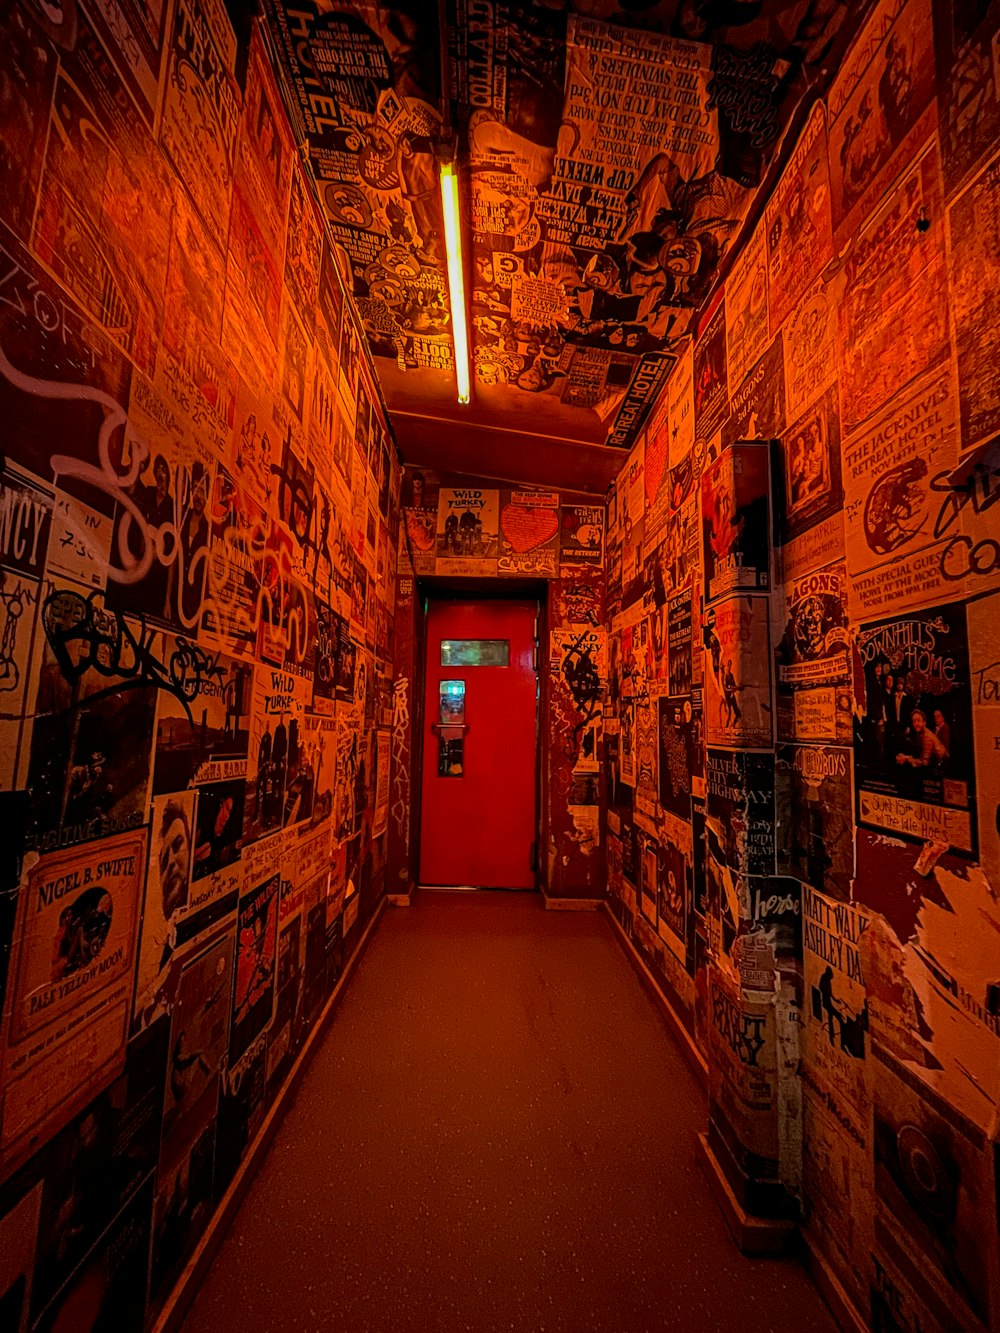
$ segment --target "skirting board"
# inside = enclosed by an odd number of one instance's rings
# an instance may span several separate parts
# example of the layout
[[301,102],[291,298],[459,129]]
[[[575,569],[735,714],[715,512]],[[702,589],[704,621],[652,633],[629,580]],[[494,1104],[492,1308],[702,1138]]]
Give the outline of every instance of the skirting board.
[[845,1333],[870,1333],[870,1325],[860,1312],[827,1260],[814,1246],[807,1234],[801,1233],[801,1255],[806,1268],[838,1324]]
[[625,933],[607,902],[601,901],[605,914],[617,936],[627,958],[656,1005],[659,1012],[668,1029],[677,1042],[686,1060],[702,1087],[707,1093],[708,1079],[707,1063],[688,1029]]
[[745,1255],[753,1257],[786,1255],[793,1248],[799,1230],[797,1222],[783,1219],[760,1218],[749,1214],[742,1208],[709,1144],[707,1134],[702,1132],[697,1135],[697,1154],[700,1165],[740,1251]]
[[261,1127],[153,1326],[152,1333],[177,1333],[199,1290],[234,1218],[252,1183],[285,1113],[353,972],[382,916],[386,903],[383,898],[349,959],[320,1016],[312,1028],[290,1072],[265,1118]]
[[572,898],[566,897],[551,897],[542,892],[545,910],[586,911],[593,911],[600,910],[603,902],[599,899]]
[[387,895],[385,900],[390,906],[397,907],[411,907],[411,893],[405,894],[391,894]]

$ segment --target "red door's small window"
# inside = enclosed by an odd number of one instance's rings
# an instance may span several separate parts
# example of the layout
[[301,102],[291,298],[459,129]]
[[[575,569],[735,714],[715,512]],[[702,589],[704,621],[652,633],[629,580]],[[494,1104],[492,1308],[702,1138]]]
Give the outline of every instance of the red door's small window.
[[509,665],[509,640],[479,639],[442,639],[441,644],[440,666],[501,666],[505,667]]

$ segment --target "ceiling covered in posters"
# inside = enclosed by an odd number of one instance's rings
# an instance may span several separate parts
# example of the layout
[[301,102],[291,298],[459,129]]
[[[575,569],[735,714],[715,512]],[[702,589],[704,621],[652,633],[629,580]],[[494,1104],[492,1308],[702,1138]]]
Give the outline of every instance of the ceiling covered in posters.
[[[441,13],[425,0],[352,0],[334,5],[264,0],[270,31],[322,209],[343,257],[404,457],[512,477],[541,446],[560,473],[571,463],[596,483],[617,469],[615,446],[627,448],[714,287],[806,91],[821,84],[866,6],[827,0],[639,0],[502,4],[489,0],[446,0]],[[461,177],[471,319],[473,402],[463,409],[457,402],[438,178],[440,153],[454,135]]]

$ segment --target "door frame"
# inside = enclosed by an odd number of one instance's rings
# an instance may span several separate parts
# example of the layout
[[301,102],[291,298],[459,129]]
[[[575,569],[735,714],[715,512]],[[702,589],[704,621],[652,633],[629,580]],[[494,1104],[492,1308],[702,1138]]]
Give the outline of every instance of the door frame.
[[541,580],[426,576],[415,579],[415,595],[417,599],[413,701],[415,720],[414,740],[419,739],[419,749],[415,744],[410,780],[413,882],[414,891],[420,889],[420,858],[422,831],[422,798],[425,751],[425,707],[429,609],[431,601],[533,601],[536,605],[536,624],[535,793],[533,889],[507,890],[470,890],[474,892],[541,892],[544,881],[542,872],[543,856],[545,768],[542,753],[542,710],[545,704],[546,687],[542,665],[548,637],[548,582]]

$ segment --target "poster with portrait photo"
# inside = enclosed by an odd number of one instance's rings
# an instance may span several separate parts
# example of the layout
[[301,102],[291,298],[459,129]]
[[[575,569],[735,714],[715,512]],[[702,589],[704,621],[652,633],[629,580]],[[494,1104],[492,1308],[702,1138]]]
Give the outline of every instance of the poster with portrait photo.
[[230,1045],[230,1065],[237,1063],[255,1040],[272,1022],[276,983],[276,958],[280,893],[280,875],[275,874],[244,893],[240,900],[237,919],[237,947]]
[[704,472],[701,479],[701,517],[704,572],[704,594],[706,605],[731,592],[767,592],[770,586],[769,479],[769,446],[765,444],[741,444],[730,445]]
[[43,855],[27,873],[19,897],[6,999],[6,1019],[0,1039],[0,1166],[25,1144],[58,1130],[97,1090],[122,1070],[131,1002],[141,888],[146,868],[146,830],[137,830],[79,848]]
[[777,522],[779,544],[784,545],[842,508],[844,496],[841,474],[840,421],[835,382],[811,406],[807,411],[784,435],[782,441],[783,484],[779,492],[784,500]]
[[[163,1172],[157,1178],[157,1193],[151,1208],[153,1232],[151,1262],[147,1260],[148,1268],[150,1306],[158,1308],[182,1270],[185,1261],[208,1222],[212,1214],[217,1123],[213,1120],[202,1132],[189,1153],[169,1173]],[[149,1239],[147,1234],[146,1251],[149,1255]]]
[[683,847],[669,837],[659,847],[659,865],[657,926],[659,937],[675,957],[685,966],[689,963],[688,952],[691,892],[690,856],[686,855]]
[[773,740],[773,711],[771,697],[771,683],[769,603],[767,598],[746,596],[727,598],[706,610],[703,633],[706,650],[704,688],[705,730],[708,744],[748,748],[764,748]]
[[857,642],[865,677],[865,710],[855,730],[855,764],[858,822],[867,827],[975,857],[978,850],[975,798],[976,777],[973,750],[972,710],[966,604],[950,603],[859,626]]
[[150,853],[142,915],[132,1013],[132,1033],[145,1028],[172,1007],[178,977],[177,960],[178,926],[194,908],[205,906],[204,902],[193,903],[191,889],[191,863],[196,828],[194,816],[195,792],[187,791],[154,798],[151,808]]
[[[196,883],[210,876],[216,876],[239,860],[241,851],[246,783],[241,777],[233,780],[201,785],[197,791],[196,824],[191,873],[192,882]],[[232,876],[228,877],[235,888],[236,883]]]
[[313,683],[310,678],[295,671],[259,668],[256,674],[249,726],[249,744],[243,815],[243,840],[246,845],[303,817],[300,796],[305,775],[302,770],[306,757],[303,747],[304,718],[312,699]]

